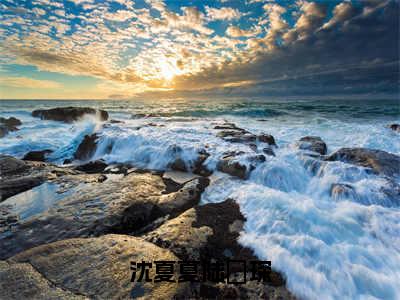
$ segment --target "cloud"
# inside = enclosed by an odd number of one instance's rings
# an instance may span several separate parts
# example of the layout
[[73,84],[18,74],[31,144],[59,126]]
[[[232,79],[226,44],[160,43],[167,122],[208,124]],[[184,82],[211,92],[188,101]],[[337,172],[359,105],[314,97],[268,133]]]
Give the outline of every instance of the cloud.
[[236,26],[229,26],[226,31],[226,33],[228,36],[235,37],[251,37],[256,35],[260,32],[259,31],[250,29],[249,30],[245,30],[240,28]]
[[229,7],[214,8],[207,6],[205,7],[207,15],[207,16],[211,21],[218,20],[232,20],[239,19],[242,15],[239,10]]
[[47,89],[52,89],[63,88],[62,84],[59,83],[54,81],[46,80],[38,80],[30,78],[24,77],[0,77],[0,85],[8,87],[21,88]]
[[[0,62],[36,66],[39,70],[55,72],[71,75],[86,75],[98,78],[104,81],[100,87],[104,93],[115,94],[157,90],[198,91],[212,90],[216,92],[261,93],[281,88],[285,91],[284,84],[299,87],[303,86],[314,92],[320,87],[319,82],[343,90],[342,85],[362,87],[366,90],[374,90],[379,84],[393,90],[399,72],[394,62],[398,61],[399,11],[399,1],[368,1],[355,6],[347,0],[332,7],[324,2],[298,1],[293,4],[284,6],[278,1],[261,1],[257,4],[239,6],[241,11],[233,7],[214,5],[191,7],[167,5],[163,0],[148,0],[139,5],[130,0],[117,0],[120,4],[93,0],[72,0],[68,3],[44,0],[33,0],[34,8],[13,9],[2,3],[5,13],[0,39],[2,57]],[[354,72],[360,75],[356,80]],[[52,10],[45,8],[51,4]]]

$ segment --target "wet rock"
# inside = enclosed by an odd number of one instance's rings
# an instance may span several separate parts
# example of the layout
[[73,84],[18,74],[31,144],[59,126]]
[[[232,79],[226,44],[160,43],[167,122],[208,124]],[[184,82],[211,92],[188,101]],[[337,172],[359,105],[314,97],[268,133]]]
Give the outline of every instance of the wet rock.
[[346,199],[353,198],[357,195],[356,194],[354,187],[348,184],[340,183],[335,183],[337,184],[332,184],[330,192],[332,198],[337,199]]
[[91,158],[94,154],[97,148],[97,141],[98,137],[96,133],[94,133],[90,135],[85,135],[84,139],[82,141],[79,145],[75,153],[74,154],[74,158],[80,160],[87,160]]
[[251,171],[255,169],[256,165],[266,161],[266,157],[262,154],[252,155],[244,155],[242,161],[238,161],[238,157],[245,154],[243,151],[234,152],[236,151],[232,151],[230,152],[226,152],[218,162],[216,167],[218,171],[243,179],[247,179]]
[[47,155],[52,153],[53,151],[54,150],[47,149],[45,150],[35,151],[31,151],[24,155],[23,160],[35,161],[39,161],[43,162],[47,159],[46,158]]
[[216,135],[224,140],[233,143],[239,143],[248,144],[254,151],[254,146],[257,141],[265,143],[276,146],[275,140],[273,136],[268,134],[262,134],[258,136],[244,129],[238,127],[232,123],[223,123],[225,124],[215,126],[214,129],[221,130]]
[[67,165],[72,163],[72,159],[66,159],[63,161],[63,165]]
[[319,153],[319,154],[324,155],[327,153],[327,148],[326,144],[320,137],[314,136],[305,136],[307,137],[302,137],[297,144],[298,148],[302,150],[307,150]]
[[377,150],[364,148],[342,148],[325,158],[326,161],[342,161],[348,163],[354,164],[359,166],[372,169],[376,173],[383,175],[390,176],[398,176],[400,173],[400,156],[395,155],[381,150]]
[[[237,241],[244,224],[245,218],[241,213],[238,205],[232,200],[228,199],[220,203],[215,203],[197,206],[186,211],[177,217],[167,221],[156,229],[141,236],[146,240],[171,251],[181,260],[196,260],[201,261],[218,260],[222,262],[229,260],[244,260],[246,261],[257,260],[251,249],[241,246]],[[263,293],[270,295],[270,299],[276,299],[273,294],[281,294],[286,296],[285,299],[295,299],[285,287],[285,281],[281,275],[275,271],[271,271],[265,283],[253,281],[248,281],[246,284],[240,285],[240,289],[234,291],[234,294],[241,299],[257,299]],[[222,299],[223,295],[231,294],[230,289],[234,286],[224,283],[214,284],[210,283],[206,283],[194,287],[198,289],[197,294],[204,298]],[[239,272],[241,271],[232,267],[231,273]],[[250,278],[250,274],[247,274],[248,278]]]
[[78,120],[87,114],[95,115],[102,121],[106,121],[108,118],[108,113],[103,110],[97,110],[92,108],[86,107],[62,107],[58,108],[47,109],[38,110],[34,110],[31,116],[40,118],[44,120],[49,120],[60,121],[68,123],[71,123]]
[[268,134],[263,134],[258,136],[258,139],[260,142],[267,143],[267,144],[276,146],[276,144],[275,140],[273,136]]
[[0,199],[4,200],[16,194],[23,192],[43,183],[44,181],[68,174],[75,174],[75,171],[66,168],[62,168],[46,163],[20,160],[10,156],[0,155]]
[[188,171],[186,164],[184,160],[180,158],[176,158],[170,165],[169,167],[173,170],[177,171],[186,172]]
[[198,157],[194,163],[193,170],[192,170],[194,174],[197,174],[203,176],[210,176],[212,173],[212,171],[207,168],[204,164],[204,163],[210,155],[211,154],[207,153],[204,149],[202,150],[200,150],[199,153]]
[[[169,251],[156,246],[139,238],[130,236],[113,234],[95,238],[89,238],[69,239],[37,247],[19,254],[0,264],[0,299],[21,299],[22,294],[29,295],[28,298],[41,299],[43,294],[45,299],[69,298],[76,299],[124,299],[144,297],[144,299],[172,299],[183,295],[188,286],[184,283],[172,282],[163,282],[157,283],[149,282],[131,283],[132,270],[130,270],[131,262],[151,262],[163,260],[170,261],[178,261],[177,257]],[[155,266],[148,272],[152,280],[155,275]],[[139,271],[136,275],[136,281],[139,275]]]
[[8,134],[9,131],[4,125],[0,124],[0,138],[1,138]]
[[195,205],[199,201],[201,193],[208,184],[208,180],[203,178],[197,178],[183,185],[181,189],[174,193],[162,194],[167,187],[159,175],[132,173],[117,180],[107,180],[103,182],[98,182],[98,174],[86,175],[77,174],[59,177],[55,182],[61,185],[74,185],[74,193],[67,195],[48,210],[25,220],[21,220],[15,225],[13,230],[4,235],[0,235],[0,259],[6,258],[32,247],[51,242],[68,238],[98,236],[108,233],[128,233],[139,229],[160,217],[168,215],[173,216]]
[[3,201],[12,196],[31,189],[45,182],[46,178],[43,176],[24,176],[26,177],[21,177],[10,179],[6,179],[1,181],[0,184],[0,202]]
[[22,122],[18,119],[13,117],[7,118],[0,117],[0,138],[3,137],[9,133],[7,132],[13,131],[15,131],[20,130],[16,127],[22,125]]
[[96,161],[91,161],[85,164],[80,165],[74,168],[77,170],[90,174],[96,173],[100,173],[104,171],[108,165],[102,160],[94,160]]
[[394,124],[389,125],[389,128],[393,130],[393,131],[400,132],[400,124],[398,124],[394,123]]
[[263,153],[265,153],[267,155],[271,156],[275,156],[275,154],[273,150],[274,149],[272,149],[268,147],[269,148],[265,148],[263,149]]
[[236,161],[236,155],[228,154],[221,158],[221,159],[217,164],[217,170],[242,179],[247,179],[248,175],[248,170],[246,165]]
[[[104,173],[117,174],[122,174],[126,175],[133,172],[140,171],[137,169],[132,165],[127,163],[117,163],[115,164],[111,164],[109,165],[104,169]],[[146,169],[145,172],[147,172]]]
[[14,117],[6,118],[0,117],[0,123],[1,123],[8,127],[13,128],[11,127],[16,127],[22,125],[22,122],[18,119]]
[[124,121],[113,119],[111,119],[110,122],[112,124],[119,124],[124,123]]
[[8,176],[17,175],[22,173],[30,168],[29,164],[23,161],[10,156],[2,155],[0,155],[0,174],[1,178],[4,178]]

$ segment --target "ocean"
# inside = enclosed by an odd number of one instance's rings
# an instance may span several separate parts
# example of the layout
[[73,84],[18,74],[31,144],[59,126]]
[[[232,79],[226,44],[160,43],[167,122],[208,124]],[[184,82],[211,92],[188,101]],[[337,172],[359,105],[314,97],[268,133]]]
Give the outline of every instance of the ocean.
[[[273,267],[286,276],[288,288],[296,295],[308,299],[400,299],[400,195],[381,192],[392,187],[384,177],[372,173],[361,167],[337,161],[324,165],[314,172],[308,168],[301,150],[294,145],[303,136],[319,136],[327,145],[329,154],[343,147],[362,147],[381,150],[400,155],[400,135],[386,126],[400,121],[400,104],[396,100],[302,100],[210,99],[206,100],[108,101],[0,101],[0,117],[15,117],[23,121],[19,131],[11,132],[0,140],[0,153],[22,158],[28,151],[50,149],[54,151],[47,160],[59,165],[71,157],[86,134],[97,132],[99,136],[98,148],[92,159],[103,159],[108,163],[129,163],[140,168],[167,170],[176,156],[176,146],[181,150],[180,156],[189,166],[196,158],[199,150],[205,149],[210,155],[205,163],[209,169],[214,170],[219,159],[228,151],[243,151],[243,157],[255,153],[248,145],[228,142],[216,136],[215,125],[230,122],[255,134],[267,133],[273,135],[276,141],[275,156],[269,156],[253,170],[246,181],[215,171],[211,178],[211,183],[202,196],[201,203],[221,202],[228,198],[235,199],[247,220],[239,242],[253,249],[259,258],[271,260]],[[31,116],[32,110],[62,106],[87,106],[108,111],[111,119],[121,121],[109,123],[105,126],[94,117],[88,116],[72,124],[38,119]],[[331,186],[337,183],[352,185],[356,192],[343,198],[331,197]],[[400,184],[400,179],[395,177],[395,183]]]

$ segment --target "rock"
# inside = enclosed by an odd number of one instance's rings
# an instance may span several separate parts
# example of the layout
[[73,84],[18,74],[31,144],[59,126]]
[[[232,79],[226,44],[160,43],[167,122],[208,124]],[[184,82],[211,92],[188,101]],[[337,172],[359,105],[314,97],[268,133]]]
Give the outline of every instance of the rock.
[[337,199],[346,199],[353,198],[357,195],[356,194],[354,187],[348,184],[338,183],[334,184],[332,184],[330,192],[332,198]]
[[237,161],[236,160],[236,154],[228,154],[221,158],[221,159],[217,164],[217,170],[242,179],[247,179],[248,175],[248,173],[247,166]]
[[80,165],[74,168],[77,170],[90,174],[96,173],[100,173],[104,171],[108,165],[102,160],[94,160],[96,161],[92,161],[85,164]]
[[[144,239],[171,251],[181,260],[193,260],[202,261],[217,260],[224,262],[229,259],[232,260],[244,260],[246,261],[257,260],[251,249],[241,246],[237,241],[244,224],[245,219],[235,201],[229,199],[219,203],[213,203],[194,207],[186,211],[177,217],[167,221],[162,225],[156,229],[143,235]],[[257,299],[264,292],[271,296],[277,293],[281,293],[286,296],[285,299],[295,299],[285,287],[285,281],[281,275],[275,271],[271,271],[265,283],[253,281],[248,281],[244,284],[236,291],[238,298],[243,299]],[[223,299],[222,296],[227,294],[228,289],[233,286],[225,283],[214,284],[210,283],[206,283],[198,286],[197,294],[204,298]],[[250,274],[246,277],[250,279]],[[275,299],[275,297],[270,297],[270,299]]]
[[394,124],[389,125],[389,128],[393,130],[393,131],[400,132],[400,124],[398,124],[394,123]]
[[9,263],[5,261],[0,261],[0,299],[18,300],[21,299],[80,299],[88,299],[84,297],[54,286],[54,284],[33,268],[31,264],[27,263]]
[[41,176],[28,176],[24,177],[20,177],[7,180],[2,180],[0,183],[0,202],[5,200],[10,197],[20,193],[31,189],[41,184],[46,181],[45,177]]
[[327,148],[326,144],[320,137],[314,136],[305,136],[307,137],[302,137],[297,144],[298,148],[302,150],[307,150],[319,153],[319,154],[324,155],[327,153]]
[[217,136],[229,142],[236,143],[242,143],[247,144],[254,150],[254,144],[257,140],[261,142],[276,146],[275,140],[273,136],[268,134],[262,134],[258,136],[244,129],[238,127],[232,123],[223,123],[225,124],[215,126],[214,129],[221,130],[217,134]]
[[131,282],[132,271],[130,262],[151,262],[153,266],[149,273],[151,280],[155,275],[154,261],[178,261],[177,257],[167,250],[158,247],[137,237],[113,234],[95,238],[85,238],[69,239],[37,247],[19,254],[0,264],[0,299],[10,299],[16,294],[21,295],[15,299],[21,299],[22,293],[36,299],[45,294],[45,299],[69,298],[76,299],[126,299],[144,297],[144,299],[171,299],[184,295],[188,284],[175,282],[137,282],[140,270],[136,273],[135,282]]
[[8,134],[9,131],[8,130],[4,125],[0,124],[0,138],[1,138]]
[[5,177],[19,174],[29,169],[30,165],[23,161],[10,156],[2,155],[0,155],[0,174],[1,178]]
[[18,119],[14,117],[11,117],[7,119],[2,117],[0,117],[0,122],[8,127],[13,128],[11,127],[16,127],[22,125],[22,122]]
[[84,139],[82,141],[79,145],[75,153],[74,154],[74,158],[80,160],[87,160],[91,158],[94,154],[97,148],[97,141],[98,137],[96,133],[94,133],[90,135],[85,135]]
[[267,155],[271,156],[275,156],[275,154],[273,150],[274,149],[272,149],[268,147],[269,148],[265,148],[263,149],[263,153],[265,153]]
[[71,123],[80,119],[86,114],[96,115],[102,121],[106,121],[108,118],[108,113],[103,110],[97,110],[92,108],[86,107],[61,107],[57,108],[37,110],[34,110],[31,116],[40,118],[44,120],[49,120],[60,121],[68,123]]
[[197,174],[203,176],[210,176],[212,173],[212,171],[207,168],[204,164],[204,163],[210,155],[210,154],[203,149],[204,150],[200,150],[199,153],[198,157],[194,163],[193,170],[191,171],[195,174]]
[[41,184],[45,181],[60,176],[68,174],[74,174],[77,172],[69,169],[62,168],[46,163],[20,160],[10,156],[0,155],[0,180],[1,178],[0,187],[0,202],[16,194],[23,192]]
[[260,142],[269,143],[267,144],[272,145],[276,146],[276,144],[275,140],[273,136],[268,134],[262,134],[257,137]]
[[0,118],[0,138],[3,137],[9,133],[7,132],[14,131],[20,130],[16,127],[22,125],[22,123],[19,119],[12,117],[8,118],[8,119],[1,117]]
[[111,124],[115,124],[126,123],[124,121],[113,119],[111,119],[110,122]]
[[66,159],[63,161],[63,165],[67,165],[72,163],[72,159]]
[[98,236],[108,233],[128,233],[140,229],[160,217],[168,215],[173,216],[195,205],[199,201],[201,193],[208,184],[208,180],[204,178],[197,178],[187,183],[177,192],[162,194],[166,187],[161,177],[157,175],[132,173],[117,180],[107,180],[103,182],[98,182],[98,174],[76,174],[63,176],[53,181],[61,186],[67,186],[70,192],[46,211],[37,214],[27,219],[21,219],[12,228],[0,228],[5,233],[0,236],[0,259],[9,257],[14,254],[39,245],[68,238]]
[[342,161],[348,163],[354,164],[359,166],[372,169],[376,173],[390,177],[394,176],[398,176],[400,173],[400,156],[395,155],[381,150],[377,150],[364,148],[342,148],[325,158],[326,161]]
[[53,152],[53,150],[48,149],[44,150],[36,151],[31,151],[24,155],[23,160],[38,161],[42,161],[42,162],[46,160],[46,156],[51,153]]
[[169,167],[173,170],[177,171],[186,172],[188,171],[186,164],[184,160],[180,158],[176,158],[170,165]]
[[212,258],[218,260],[224,260],[234,257],[244,259],[253,259],[254,255],[250,249],[242,247],[237,241],[245,219],[240,212],[239,207],[233,200],[229,199],[221,203],[213,203],[194,207],[186,211],[177,217],[168,221],[155,230],[142,236],[147,240],[172,251],[180,258],[184,260],[207,260]]

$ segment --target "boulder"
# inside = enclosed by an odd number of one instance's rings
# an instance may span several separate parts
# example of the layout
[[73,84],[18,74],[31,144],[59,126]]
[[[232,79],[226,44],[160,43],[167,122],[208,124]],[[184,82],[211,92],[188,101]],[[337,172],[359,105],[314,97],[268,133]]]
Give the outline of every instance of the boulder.
[[94,160],[96,161],[91,161],[85,164],[80,165],[74,168],[77,170],[90,174],[96,173],[100,173],[104,171],[107,167],[109,165],[102,160]]
[[216,135],[224,140],[233,143],[239,143],[248,144],[254,151],[254,146],[256,141],[267,143],[270,145],[276,146],[275,140],[273,136],[268,134],[264,134],[256,135],[244,129],[237,127],[235,124],[226,122],[221,125],[214,126],[214,129],[220,130]]
[[207,168],[204,164],[204,163],[208,158],[210,155],[206,150],[202,149],[203,150],[200,150],[197,158],[194,164],[192,171],[195,175],[196,174],[203,176],[210,176],[212,173],[212,171]]
[[394,123],[394,124],[389,125],[389,128],[393,130],[393,131],[400,132],[400,124],[398,124]]
[[53,151],[54,150],[47,149],[46,150],[32,151],[28,152],[23,158],[23,160],[35,161],[39,161],[43,162],[47,159],[46,158],[47,155],[52,153]]
[[244,163],[237,160],[237,157],[245,153],[240,151],[236,152],[232,152],[226,152],[224,156],[218,161],[217,166],[217,170],[224,173],[243,179],[247,179],[251,171],[255,168],[256,164],[263,162],[266,160],[265,156],[261,154],[248,156],[246,158],[247,163]]
[[7,135],[9,131],[4,125],[0,124],[0,138],[1,138]]
[[85,135],[82,141],[79,145],[75,153],[74,154],[74,158],[80,160],[87,160],[91,158],[94,154],[96,152],[98,135],[94,133],[90,135]]
[[332,198],[337,199],[344,199],[353,198],[357,195],[356,194],[354,187],[348,184],[338,183],[334,183],[336,184],[332,184],[330,192]]
[[47,180],[53,179],[67,174],[74,174],[78,172],[65,168],[61,168],[47,163],[31,161],[23,161],[10,156],[0,155],[0,202],[12,196],[30,189],[41,184]]
[[31,189],[45,182],[46,178],[40,175],[38,176],[26,176],[4,180],[0,181],[0,202],[5,200],[10,197],[20,193]]
[[18,119],[13,117],[7,118],[0,117],[0,138],[3,137],[9,133],[7,132],[13,131],[15,131],[20,130],[16,127],[22,125],[22,122]]
[[400,173],[400,156],[386,152],[381,150],[377,150],[364,148],[342,148],[325,158],[326,161],[342,161],[348,163],[357,165],[363,167],[372,169],[375,173],[391,177],[394,176],[398,176]]
[[234,154],[229,154],[222,157],[217,164],[217,170],[221,172],[229,174],[229,175],[243,179],[247,179],[248,175],[248,169],[246,165],[236,161],[236,155]]
[[97,110],[92,108],[86,107],[60,107],[58,108],[35,110],[32,112],[32,116],[40,118],[44,120],[48,120],[61,121],[67,123],[71,123],[78,120],[87,114],[95,115],[102,121],[106,121],[108,118],[108,113],[103,110]]
[[26,171],[30,168],[29,164],[23,161],[13,157],[5,155],[0,155],[0,175],[2,179],[3,179],[8,176],[17,175],[21,174],[22,172]]
[[268,147],[267,147],[263,149],[263,153],[264,153],[269,156],[275,156],[275,154],[272,148]]
[[197,178],[184,184],[178,191],[166,194],[162,193],[167,187],[160,176],[147,173],[142,174],[133,173],[114,180],[98,181],[99,175],[95,174],[88,175],[76,174],[66,175],[52,181],[69,192],[62,198],[46,211],[40,212],[27,219],[20,219],[11,227],[0,226],[0,245],[0,259],[9,257],[17,253],[39,245],[68,238],[98,236],[108,233],[128,233],[140,229],[156,219],[168,215],[173,216],[195,205],[199,201],[201,193],[208,184],[208,180],[204,178]]
[[[186,211],[177,217],[167,221],[156,229],[143,235],[144,239],[171,251],[181,260],[194,260],[201,261],[218,260],[222,262],[229,260],[244,260],[248,262],[252,260],[257,260],[252,250],[240,245],[237,240],[242,230],[245,219],[241,213],[239,207],[235,201],[228,199],[220,203],[213,203],[194,207]],[[285,280],[280,274],[272,270],[269,275],[266,282],[259,282],[249,281],[245,284],[240,285],[240,289],[236,291],[236,298],[245,299],[251,298],[256,299],[265,294],[270,299],[277,299],[276,295],[282,295],[286,299],[295,299],[285,287]],[[204,298],[222,299],[233,286],[226,283],[213,284],[208,282],[203,283],[196,287],[198,289],[197,294]],[[241,272],[233,267],[232,272]],[[246,278],[250,278],[249,272]]]
[[269,134],[262,134],[257,137],[260,142],[266,143],[270,145],[276,146],[276,144],[275,140],[273,136]]
[[301,138],[297,144],[298,148],[302,150],[307,150],[319,153],[319,154],[324,155],[327,153],[327,148],[326,144],[320,137],[314,136],[306,136]]
[[136,273],[135,282],[131,282],[132,273],[131,262],[150,262],[154,266],[149,270],[150,279],[154,279],[155,273],[154,261],[178,261],[177,257],[169,251],[156,246],[137,237],[110,234],[101,237],[68,239],[40,246],[21,253],[5,261],[0,262],[0,299],[22,299],[24,294],[33,299],[94,299],[126,299],[143,297],[143,299],[172,299],[183,295],[188,284],[175,282],[137,282],[140,270]]
[[1,123],[8,127],[13,128],[11,127],[16,127],[22,125],[22,122],[18,119],[14,117],[6,118],[0,117],[0,123]]

